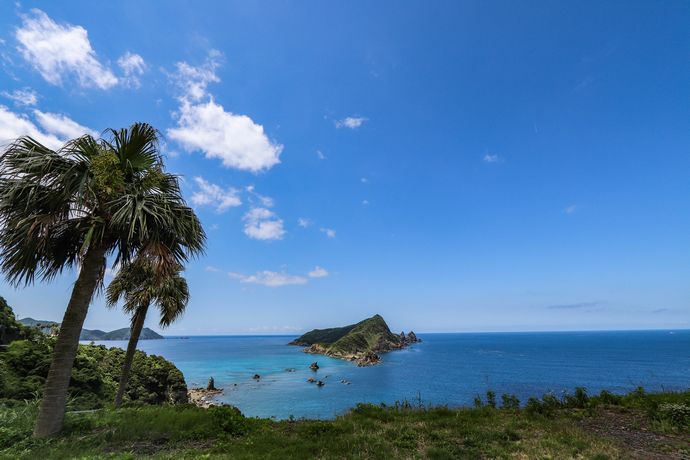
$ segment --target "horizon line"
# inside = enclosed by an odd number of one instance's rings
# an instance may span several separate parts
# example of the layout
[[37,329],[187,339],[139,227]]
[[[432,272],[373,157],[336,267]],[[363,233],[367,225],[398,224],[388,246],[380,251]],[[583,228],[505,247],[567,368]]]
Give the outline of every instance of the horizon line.
[[[568,333],[591,332],[674,332],[678,331],[685,332],[690,332],[690,327],[682,327],[680,328],[657,328],[635,329],[577,329],[555,330],[534,330],[514,331],[504,330],[468,331],[432,331],[416,332],[416,334],[512,334],[545,333]],[[302,333],[296,333],[292,334],[286,333],[221,333],[195,334],[175,334],[169,335],[159,334],[167,338],[198,337],[291,337],[297,335],[302,335],[308,331]]]

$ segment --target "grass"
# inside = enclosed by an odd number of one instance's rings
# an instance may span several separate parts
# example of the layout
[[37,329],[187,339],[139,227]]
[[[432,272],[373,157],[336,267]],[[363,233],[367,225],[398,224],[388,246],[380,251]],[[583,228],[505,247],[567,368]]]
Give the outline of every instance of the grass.
[[[641,436],[654,432],[657,444],[642,445],[650,454],[671,455],[690,452],[690,444],[683,444],[683,439],[690,439],[690,392],[650,394],[639,392],[624,396],[615,396],[607,393],[591,398],[582,391],[565,398],[541,398],[522,408],[515,408],[511,398],[499,398],[507,403],[507,408],[495,408],[483,404],[476,408],[450,409],[443,407],[426,408],[404,404],[393,406],[359,405],[346,415],[330,421],[299,420],[285,421],[245,418],[233,407],[220,407],[207,410],[191,406],[145,406],[115,410],[109,409],[88,413],[68,413],[64,435],[49,439],[35,440],[30,436],[37,409],[35,402],[12,408],[0,409],[0,458],[81,458],[174,458],[291,459],[315,458],[330,459],[353,458],[365,459],[412,458],[447,459],[465,458],[584,459],[613,459],[630,457],[627,442],[618,438],[616,430],[624,423],[626,436],[638,430]],[[609,433],[588,428],[606,426],[607,417],[613,417]],[[657,445],[659,439],[669,439],[667,444]]]

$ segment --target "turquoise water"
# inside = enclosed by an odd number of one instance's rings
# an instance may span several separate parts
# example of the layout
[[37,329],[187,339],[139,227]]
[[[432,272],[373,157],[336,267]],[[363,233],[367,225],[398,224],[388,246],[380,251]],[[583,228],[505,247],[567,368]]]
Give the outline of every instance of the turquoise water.
[[[576,386],[585,386],[591,393],[605,389],[615,392],[626,392],[640,385],[650,390],[677,390],[690,388],[690,331],[668,331],[420,334],[423,342],[407,349],[383,355],[383,363],[372,367],[360,368],[349,362],[302,353],[301,348],[286,345],[294,336],[241,336],[172,338],[139,342],[141,350],[168,358],[184,372],[189,387],[204,386],[211,375],[225,392],[219,399],[236,406],[249,416],[285,418],[289,417],[328,418],[341,414],[359,402],[388,403],[405,400],[453,406],[471,405],[474,397],[491,389],[498,393],[514,393],[522,400],[549,392],[559,394]],[[327,383],[320,388],[305,381],[312,376]],[[307,366],[316,360],[321,368],[314,373]],[[126,347],[126,342],[103,342],[104,345]],[[255,373],[262,377],[258,382],[251,379]],[[344,378],[350,385],[340,383]]]

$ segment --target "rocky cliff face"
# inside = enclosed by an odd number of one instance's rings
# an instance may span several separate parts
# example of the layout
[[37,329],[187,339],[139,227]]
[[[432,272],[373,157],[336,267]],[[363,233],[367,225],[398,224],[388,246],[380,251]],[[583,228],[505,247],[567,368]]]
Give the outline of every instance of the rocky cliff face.
[[315,329],[292,341],[291,345],[305,346],[304,351],[308,353],[321,354],[333,357],[357,362],[360,367],[379,363],[381,359],[379,354],[403,348],[418,341],[417,337],[412,332],[406,336],[404,332],[398,335],[391,332],[384,319],[379,314],[355,324],[338,328],[320,329]]

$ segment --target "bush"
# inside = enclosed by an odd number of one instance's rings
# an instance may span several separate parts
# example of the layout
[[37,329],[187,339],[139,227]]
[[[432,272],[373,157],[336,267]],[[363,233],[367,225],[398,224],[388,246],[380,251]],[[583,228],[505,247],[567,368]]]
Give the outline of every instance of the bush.
[[209,413],[221,431],[232,436],[238,436],[246,433],[248,427],[246,418],[243,415],[240,410],[235,407],[229,406],[213,406],[208,409]]
[[595,403],[605,404],[606,405],[619,405],[621,401],[621,396],[616,395],[606,390],[602,390],[597,398],[596,396]]
[[663,420],[669,421],[673,425],[680,428],[688,426],[690,428],[690,405],[679,403],[662,403],[658,409],[658,416]]
[[553,416],[555,412],[563,406],[560,400],[551,394],[546,394],[542,396],[541,400],[533,397],[529,398],[525,408],[527,413],[531,415],[538,414],[546,416]]
[[525,408],[526,412],[530,415],[541,414],[543,411],[541,402],[538,398],[534,397],[530,397],[527,402]]
[[589,401],[589,397],[584,387],[576,387],[574,395],[566,394],[564,397],[564,406],[571,408],[584,408],[588,406]]
[[473,402],[475,408],[481,408],[483,404],[482,403],[481,397],[478,395],[476,396],[475,397]]
[[490,390],[486,392],[487,402],[487,406],[491,407],[492,408],[496,408],[496,393]]
[[520,402],[518,398],[513,394],[507,395],[509,394],[502,394],[502,408],[508,410],[518,410],[520,407]]

